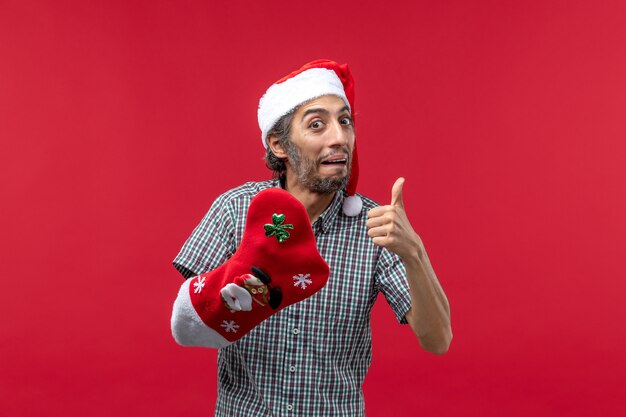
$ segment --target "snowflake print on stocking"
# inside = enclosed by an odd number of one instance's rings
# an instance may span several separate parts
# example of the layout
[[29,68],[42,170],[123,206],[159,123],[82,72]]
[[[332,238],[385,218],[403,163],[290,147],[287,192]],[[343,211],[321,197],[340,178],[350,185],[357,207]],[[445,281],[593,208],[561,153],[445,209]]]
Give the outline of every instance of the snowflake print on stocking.
[[194,293],[198,294],[201,293],[203,288],[204,288],[205,284],[206,277],[201,277],[203,278],[198,277],[198,280],[193,284],[194,288]]
[[300,286],[302,289],[306,289],[308,284],[312,284],[312,280],[310,278],[309,280],[310,274],[298,274],[292,277],[295,280],[294,285],[296,287]]
[[228,334],[228,332],[237,333],[237,329],[239,328],[239,325],[235,324],[234,320],[226,321],[225,319],[221,325],[225,330]]

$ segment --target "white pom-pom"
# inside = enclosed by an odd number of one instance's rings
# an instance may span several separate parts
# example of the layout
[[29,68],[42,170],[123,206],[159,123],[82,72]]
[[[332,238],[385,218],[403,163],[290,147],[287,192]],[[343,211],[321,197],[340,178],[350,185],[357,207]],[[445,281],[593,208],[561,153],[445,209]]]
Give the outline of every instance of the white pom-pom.
[[343,205],[343,211],[346,216],[352,217],[356,216],[360,213],[362,209],[363,203],[360,197],[356,195],[345,198]]

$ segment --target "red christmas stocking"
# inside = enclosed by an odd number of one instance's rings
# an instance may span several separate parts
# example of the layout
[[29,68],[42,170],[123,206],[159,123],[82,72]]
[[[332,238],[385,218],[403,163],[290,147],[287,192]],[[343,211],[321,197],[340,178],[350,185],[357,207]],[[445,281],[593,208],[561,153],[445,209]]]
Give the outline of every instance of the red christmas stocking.
[[201,346],[219,348],[229,345],[243,336],[274,313],[314,294],[326,284],[330,270],[317,250],[315,239],[305,208],[296,198],[282,189],[272,188],[260,192],[253,198],[248,211],[245,230],[240,246],[231,258],[215,270],[189,279],[182,285],[174,305],[171,322],[173,336],[179,344],[189,346]]

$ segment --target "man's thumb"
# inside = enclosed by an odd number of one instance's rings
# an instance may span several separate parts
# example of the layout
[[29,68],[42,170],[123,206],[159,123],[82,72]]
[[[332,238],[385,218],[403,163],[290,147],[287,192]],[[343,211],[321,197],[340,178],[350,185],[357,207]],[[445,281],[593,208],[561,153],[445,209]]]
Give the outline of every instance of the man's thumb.
[[392,194],[391,205],[393,205],[403,207],[403,205],[402,190],[405,179],[403,177],[399,177],[395,182],[392,188]]

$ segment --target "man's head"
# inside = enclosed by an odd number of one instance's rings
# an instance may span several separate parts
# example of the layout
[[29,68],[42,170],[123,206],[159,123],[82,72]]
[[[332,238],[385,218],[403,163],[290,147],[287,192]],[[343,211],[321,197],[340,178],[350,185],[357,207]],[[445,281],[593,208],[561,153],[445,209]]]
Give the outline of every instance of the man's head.
[[306,64],[298,70],[291,73],[271,86],[260,100],[258,115],[264,145],[266,149],[266,164],[276,173],[297,179],[299,184],[316,193],[332,193],[345,188],[349,196],[344,203],[344,213],[349,216],[355,216],[361,211],[362,203],[359,197],[354,195],[358,178],[358,166],[353,122],[354,100],[354,83],[348,67],[329,60],[318,60]]
[[354,146],[354,129],[350,109],[341,98],[333,95],[326,95],[305,102],[280,119],[269,133],[267,139],[266,162],[268,166],[280,175],[287,175],[294,178],[305,188],[316,193],[332,193],[344,189],[348,183]]

